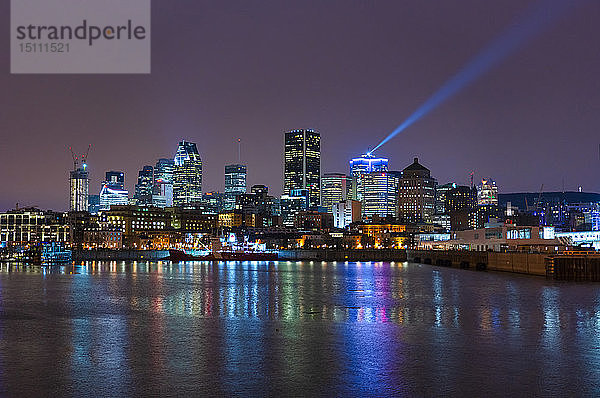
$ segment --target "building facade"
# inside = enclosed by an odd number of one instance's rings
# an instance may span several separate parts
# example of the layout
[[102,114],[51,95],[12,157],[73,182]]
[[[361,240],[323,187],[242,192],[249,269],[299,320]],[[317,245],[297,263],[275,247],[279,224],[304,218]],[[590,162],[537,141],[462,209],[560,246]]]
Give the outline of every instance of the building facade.
[[85,162],[82,166],[70,172],[70,202],[69,211],[88,211],[89,177]]
[[388,171],[388,158],[376,157],[369,153],[357,158],[350,160],[350,172],[352,180],[350,190],[350,199],[362,201],[364,189],[362,182],[362,175],[366,173],[377,172],[383,172]]
[[375,217],[385,218],[390,216],[396,218],[398,215],[398,187],[400,174],[395,172],[385,171],[387,172],[377,172],[363,173],[361,176],[363,190],[362,199],[362,216],[364,220],[369,219],[371,220]]
[[356,200],[349,199],[337,203],[332,206],[333,209],[334,225],[337,228],[346,228],[351,224],[362,220],[362,209],[361,202]]
[[481,184],[477,188],[477,203],[480,205],[498,205],[498,188],[495,181],[491,179],[482,179]]

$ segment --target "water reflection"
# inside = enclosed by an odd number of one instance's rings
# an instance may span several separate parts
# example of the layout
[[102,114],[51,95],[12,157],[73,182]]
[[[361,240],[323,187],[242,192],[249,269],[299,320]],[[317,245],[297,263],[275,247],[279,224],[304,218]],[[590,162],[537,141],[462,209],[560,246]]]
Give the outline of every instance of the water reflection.
[[[296,390],[305,395],[347,396],[352,395],[481,395],[504,390],[509,395],[547,395],[564,383],[577,395],[598,395],[600,382],[600,296],[595,285],[557,284],[545,279],[450,269],[403,263],[241,262],[132,263],[118,262],[90,262],[81,265],[51,268],[0,266],[0,394],[48,396],[57,390],[73,396],[96,395],[287,395]],[[41,379],[32,375],[43,373],[48,376]],[[33,382],[23,384],[24,377]]]

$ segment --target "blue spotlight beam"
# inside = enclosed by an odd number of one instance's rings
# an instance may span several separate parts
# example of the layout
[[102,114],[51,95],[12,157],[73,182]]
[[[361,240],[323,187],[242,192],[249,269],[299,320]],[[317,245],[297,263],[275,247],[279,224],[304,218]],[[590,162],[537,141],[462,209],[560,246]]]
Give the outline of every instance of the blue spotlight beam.
[[526,43],[542,33],[570,9],[588,0],[543,0],[536,3],[517,19],[502,33],[460,70],[457,74],[452,77],[411,115],[375,147],[370,151],[373,152],[411,125],[433,110],[446,100],[453,96],[483,75],[504,59],[516,51]]

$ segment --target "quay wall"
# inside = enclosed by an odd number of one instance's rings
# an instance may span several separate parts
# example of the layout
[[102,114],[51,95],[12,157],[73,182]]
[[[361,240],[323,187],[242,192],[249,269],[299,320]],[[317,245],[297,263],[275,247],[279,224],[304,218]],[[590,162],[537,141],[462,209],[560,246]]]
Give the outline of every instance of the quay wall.
[[436,265],[444,266],[509,272],[543,276],[546,276],[546,259],[548,255],[540,253],[528,253],[514,252],[508,253],[490,252],[468,251],[448,251],[426,250],[407,250],[407,255],[408,261]]

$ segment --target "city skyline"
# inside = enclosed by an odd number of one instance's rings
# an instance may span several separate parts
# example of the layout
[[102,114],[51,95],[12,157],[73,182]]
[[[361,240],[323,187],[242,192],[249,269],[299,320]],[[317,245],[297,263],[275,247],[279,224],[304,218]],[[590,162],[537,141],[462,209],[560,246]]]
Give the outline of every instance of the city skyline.
[[[6,110],[0,119],[0,128],[8,137],[0,147],[0,167],[11,182],[0,197],[0,209],[13,208],[16,203],[66,211],[67,171],[70,166],[69,146],[82,153],[90,143],[90,193],[95,193],[107,170],[122,170],[126,175],[126,190],[134,193],[135,175],[145,165],[170,156],[181,138],[196,142],[204,164],[203,191],[223,191],[223,165],[238,162],[237,138],[242,138],[241,162],[248,166],[248,186],[265,183],[277,197],[281,194],[282,132],[295,128],[313,128],[322,133],[322,172],[347,172],[347,160],[365,153],[388,134],[423,101],[529,5],[536,2],[512,1],[490,4],[477,3],[398,5],[389,2],[367,5],[325,4],[263,5],[235,11],[222,4],[208,9],[201,3],[188,3],[180,8],[168,3],[155,3],[152,76],[22,76],[1,74],[0,105]],[[467,185],[471,170],[478,178],[492,176],[504,192],[537,192],[543,182],[546,191],[570,190],[600,191],[598,142],[590,142],[600,124],[595,110],[600,98],[595,74],[600,57],[594,49],[598,30],[595,22],[600,4],[587,4],[568,14],[545,33],[502,62],[487,75],[379,149],[377,155],[391,158],[391,170],[399,170],[414,157],[420,157],[440,182],[453,181]],[[326,26],[337,34],[322,38],[318,28]],[[8,2],[0,3],[0,14],[8,20]],[[314,30],[302,26],[304,18],[310,18]],[[0,65],[8,71],[8,50]],[[182,37],[177,47],[167,37]],[[8,39],[0,39],[0,47],[8,49]],[[22,148],[27,148],[27,161],[23,161]]]

